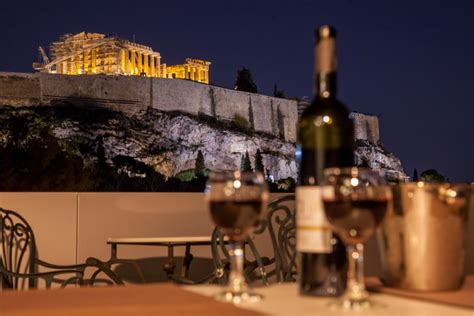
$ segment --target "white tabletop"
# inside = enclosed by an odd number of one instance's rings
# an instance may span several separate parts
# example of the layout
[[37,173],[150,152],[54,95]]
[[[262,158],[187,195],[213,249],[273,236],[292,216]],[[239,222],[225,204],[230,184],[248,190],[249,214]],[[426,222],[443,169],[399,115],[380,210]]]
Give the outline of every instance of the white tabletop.
[[[264,300],[258,303],[246,303],[239,306],[242,308],[256,311],[271,315],[290,315],[307,316],[341,315],[346,316],[350,315],[371,316],[379,315],[390,316],[439,316],[474,316],[474,310],[466,308],[456,307],[394,296],[385,294],[372,294],[373,300],[381,303],[384,307],[361,312],[351,312],[340,310],[335,310],[328,307],[328,303],[335,298],[304,297],[297,294],[297,285],[294,283],[286,283],[284,284],[278,284],[267,287],[260,287],[255,289],[256,292],[264,295]],[[206,285],[204,286],[184,286],[183,288],[192,292],[208,296],[212,296],[224,288],[214,285]]]

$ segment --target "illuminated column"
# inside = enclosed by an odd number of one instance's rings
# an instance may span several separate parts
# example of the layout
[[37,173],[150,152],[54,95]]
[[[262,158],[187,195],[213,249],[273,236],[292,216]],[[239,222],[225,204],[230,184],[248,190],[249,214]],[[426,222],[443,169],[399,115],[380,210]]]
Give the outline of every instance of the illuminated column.
[[117,63],[114,59],[114,55],[113,52],[109,51],[106,50],[107,66],[106,74],[107,73],[115,73],[116,71],[116,67]]
[[129,75],[131,74],[131,53],[129,49],[126,49],[125,52],[125,73]]
[[102,53],[99,47],[98,49],[97,47],[96,52],[96,73],[101,73],[102,71]]
[[130,50],[131,54],[131,69],[130,74],[135,75],[136,75],[136,54],[134,50]]
[[140,75],[142,74],[143,67],[142,58],[143,54],[139,51],[137,53],[137,74]]
[[148,54],[144,54],[143,57],[144,61],[143,66],[143,71],[145,72],[146,76],[149,76],[150,75],[149,68],[149,56]]
[[126,70],[126,50],[124,49],[120,49],[120,70],[119,72],[123,74]]
[[153,55],[149,55],[150,60],[149,61],[149,67],[150,75],[151,77],[155,77],[155,56]]
[[97,57],[96,51],[97,50],[93,49],[91,51],[91,71],[92,73],[96,73],[96,55]]
[[200,83],[202,81],[202,77],[201,73],[202,71],[200,67],[198,67],[197,70],[197,79]]
[[189,70],[188,66],[185,65],[184,68],[184,79],[189,79]]
[[69,60],[70,68],[69,74],[75,74],[76,69],[75,68],[75,64],[74,57],[73,57]]
[[160,65],[160,70],[162,74],[162,78],[167,78],[167,70],[166,63],[164,63]]
[[162,76],[161,71],[160,60],[161,58],[159,54],[156,56],[155,63],[156,75],[157,77],[161,77],[166,78],[166,76]]
[[89,71],[89,52],[88,50],[84,50],[83,55],[83,67],[84,73],[88,73]]

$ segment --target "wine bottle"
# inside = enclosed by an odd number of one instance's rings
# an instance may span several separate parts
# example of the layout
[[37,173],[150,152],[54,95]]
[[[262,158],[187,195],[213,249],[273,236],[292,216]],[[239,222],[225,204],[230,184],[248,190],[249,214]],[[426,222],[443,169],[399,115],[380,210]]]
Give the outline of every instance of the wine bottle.
[[314,100],[304,111],[298,125],[297,159],[299,163],[299,182],[296,193],[297,250],[299,254],[299,285],[300,293],[305,295],[328,296],[337,296],[343,293],[346,286],[347,259],[344,245],[332,231],[324,213],[319,184],[323,183],[323,168],[354,166],[354,128],[347,107],[336,98],[336,32],[334,28],[327,26],[323,26],[316,30],[314,80]]

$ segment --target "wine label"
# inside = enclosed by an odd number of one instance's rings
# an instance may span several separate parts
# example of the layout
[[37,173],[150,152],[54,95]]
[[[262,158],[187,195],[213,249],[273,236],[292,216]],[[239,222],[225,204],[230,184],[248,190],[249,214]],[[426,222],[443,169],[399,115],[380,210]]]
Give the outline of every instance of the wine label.
[[321,187],[317,186],[298,186],[296,189],[296,233],[297,237],[296,244],[296,248],[298,252],[316,253],[331,253],[332,251],[331,241],[332,235],[332,231],[324,212],[322,200]]

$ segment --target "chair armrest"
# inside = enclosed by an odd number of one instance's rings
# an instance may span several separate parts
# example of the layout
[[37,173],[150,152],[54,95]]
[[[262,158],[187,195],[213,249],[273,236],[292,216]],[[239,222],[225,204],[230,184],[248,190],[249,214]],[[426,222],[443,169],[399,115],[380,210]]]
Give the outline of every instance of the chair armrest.
[[50,263],[36,258],[35,261],[36,264],[47,268],[60,270],[69,269],[78,269],[85,268],[86,266],[86,264],[82,264],[66,265],[59,265]]

